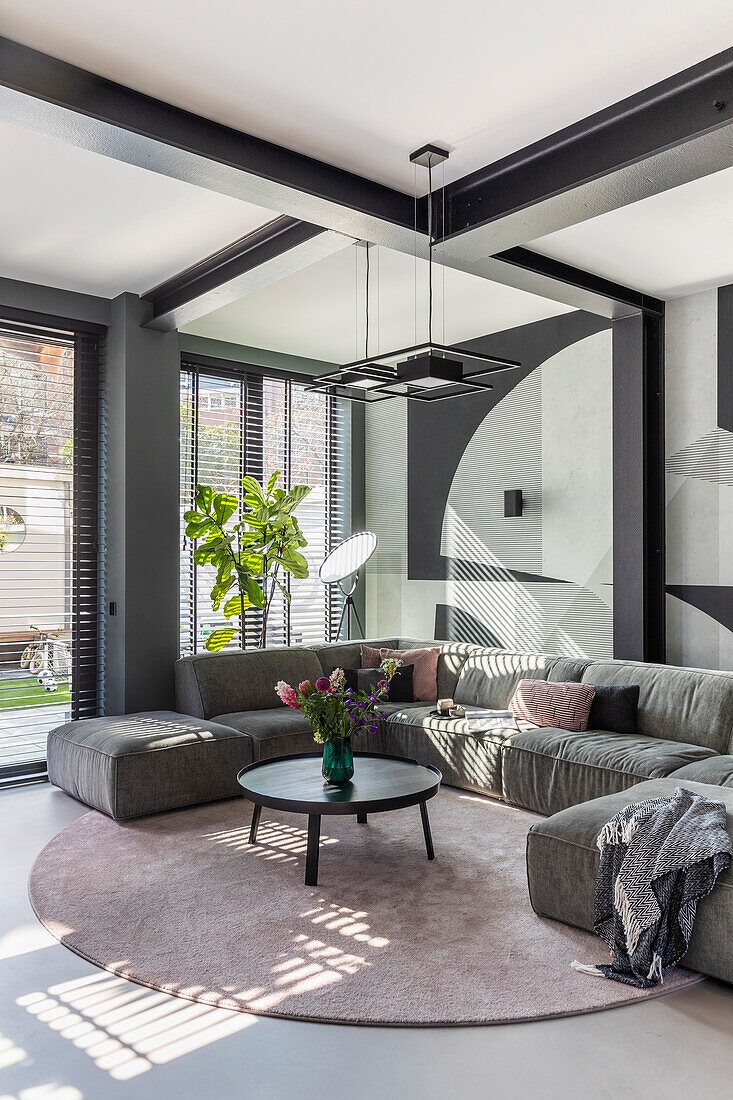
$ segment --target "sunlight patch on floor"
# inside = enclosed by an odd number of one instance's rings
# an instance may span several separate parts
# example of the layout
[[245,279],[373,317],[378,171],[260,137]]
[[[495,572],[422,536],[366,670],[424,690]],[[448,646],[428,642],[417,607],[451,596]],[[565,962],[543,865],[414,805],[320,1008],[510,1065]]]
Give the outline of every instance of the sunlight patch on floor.
[[[101,973],[57,984],[42,992],[29,993],[17,999],[17,1004],[92,1058],[96,1066],[121,1081],[130,1079],[252,1025],[256,1020],[251,1016],[206,1004],[188,1001],[132,984],[124,979]],[[189,992],[204,992],[198,989]]]

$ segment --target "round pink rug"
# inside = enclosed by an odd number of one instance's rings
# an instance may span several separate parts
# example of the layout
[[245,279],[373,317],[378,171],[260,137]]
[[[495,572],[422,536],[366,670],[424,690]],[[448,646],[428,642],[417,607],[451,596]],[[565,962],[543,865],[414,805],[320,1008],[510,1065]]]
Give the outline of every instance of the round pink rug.
[[[40,921],[68,948],[104,969],[144,985],[188,999],[247,1012],[322,1021],[388,1025],[454,1025],[498,1023],[575,1014],[633,1003],[655,995],[571,970],[572,959],[588,963],[608,960],[606,948],[592,935],[536,916],[529,903],[525,870],[525,837],[535,815],[477,796],[446,787],[428,804],[437,859],[427,862],[418,807],[370,817],[366,827],[349,817],[322,819],[319,887],[304,886],[305,818],[264,809],[256,847],[247,844],[252,805],[241,799],[119,823],[92,811],[59,833],[37,858],[30,876],[30,898]],[[663,994],[700,980],[697,975],[682,969],[665,978]]]

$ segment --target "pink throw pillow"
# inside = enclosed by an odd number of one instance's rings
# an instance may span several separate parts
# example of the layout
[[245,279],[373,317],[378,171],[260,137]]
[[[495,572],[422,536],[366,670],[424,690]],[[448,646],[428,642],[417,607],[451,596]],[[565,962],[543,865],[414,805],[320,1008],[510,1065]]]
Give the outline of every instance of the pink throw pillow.
[[377,668],[385,657],[394,657],[400,659],[405,665],[409,664],[413,665],[413,692],[416,701],[437,701],[437,671],[438,661],[441,651],[439,647],[422,649],[404,650],[384,648],[376,649],[362,644],[361,649],[363,668]]
[[521,679],[510,703],[510,708],[515,717],[541,727],[550,727],[563,729],[573,732],[582,732],[587,729],[590,710],[595,693],[595,686],[576,682],[550,682],[543,680]]

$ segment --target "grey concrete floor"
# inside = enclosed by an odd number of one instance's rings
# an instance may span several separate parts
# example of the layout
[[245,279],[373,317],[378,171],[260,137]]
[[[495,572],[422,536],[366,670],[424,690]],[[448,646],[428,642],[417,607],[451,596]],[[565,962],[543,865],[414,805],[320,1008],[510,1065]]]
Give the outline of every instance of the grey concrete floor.
[[52,940],[35,919],[26,896],[27,873],[39,848],[86,809],[47,784],[0,792],[0,1100],[105,1100],[115,1098],[192,1098],[253,1097],[277,1100],[389,1098],[583,1098],[732,1097],[733,1089],[733,989],[711,981],[643,1004],[574,1018],[490,1027],[418,1029],[360,1028],[258,1018],[192,1004],[105,975]]

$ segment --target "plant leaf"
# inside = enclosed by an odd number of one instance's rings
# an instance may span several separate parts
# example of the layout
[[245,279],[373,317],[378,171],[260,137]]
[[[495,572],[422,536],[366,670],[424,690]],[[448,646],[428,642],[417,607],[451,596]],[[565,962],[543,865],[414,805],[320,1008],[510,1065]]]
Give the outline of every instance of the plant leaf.
[[208,651],[217,652],[229,644],[237,632],[234,627],[225,627],[213,631],[208,637],[205,642],[205,647]]
[[273,490],[277,481],[281,475],[281,472],[278,470],[274,470],[270,476],[267,486],[267,496],[269,497]]
[[195,500],[201,511],[207,515],[211,515],[211,508],[214,490],[209,486],[201,485],[196,486]]
[[215,493],[213,499],[213,506],[214,516],[218,524],[223,527],[227,520],[236,512],[239,503],[237,497],[230,494],[220,493]]
[[236,595],[227,601],[223,609],[224,618],[230,619],[235,615],[240,615],[242,612],[242,600],[241,595]]

